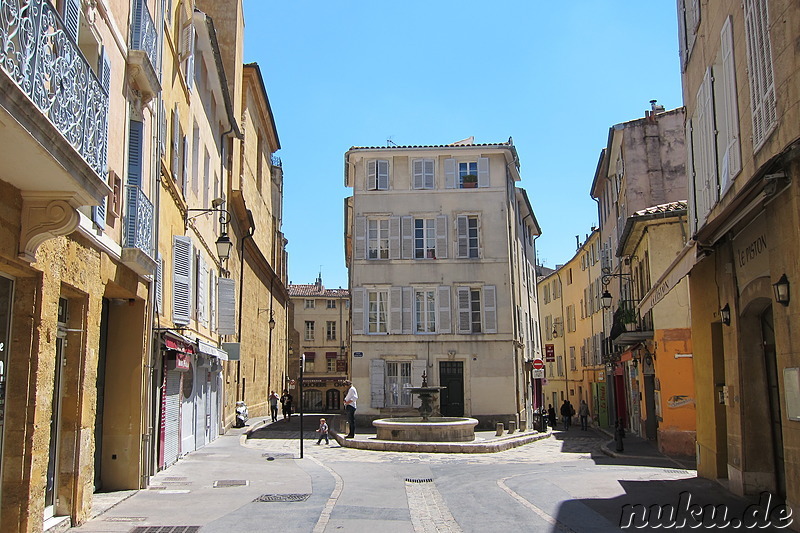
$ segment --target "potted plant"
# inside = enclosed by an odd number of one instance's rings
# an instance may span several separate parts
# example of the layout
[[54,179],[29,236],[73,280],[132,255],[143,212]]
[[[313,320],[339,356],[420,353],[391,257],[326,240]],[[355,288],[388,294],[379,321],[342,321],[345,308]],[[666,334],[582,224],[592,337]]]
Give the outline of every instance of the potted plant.
[[638,320],[637,312],[634,306],[625,303],[621,303],[619,309],[619,319],[621,323],[625,325],[625,326],[628,331],[632,331],[636,328]]
[[478,177],[474,174],[467,174],[462,176],[462,188],[477,188],[477,181]]

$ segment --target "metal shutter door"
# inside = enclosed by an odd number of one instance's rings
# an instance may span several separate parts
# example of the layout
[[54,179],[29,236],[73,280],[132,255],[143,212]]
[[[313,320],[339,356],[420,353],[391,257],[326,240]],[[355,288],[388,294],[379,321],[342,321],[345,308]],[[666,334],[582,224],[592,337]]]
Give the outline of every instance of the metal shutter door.
[[165,407],[165,417],[164,424],[165,430],[164,453],[164,466],[166,467],[176,462],[180,451],[179,438],[180,430],[180,381],[181,373],[177,371],[169,371],[166,376]]

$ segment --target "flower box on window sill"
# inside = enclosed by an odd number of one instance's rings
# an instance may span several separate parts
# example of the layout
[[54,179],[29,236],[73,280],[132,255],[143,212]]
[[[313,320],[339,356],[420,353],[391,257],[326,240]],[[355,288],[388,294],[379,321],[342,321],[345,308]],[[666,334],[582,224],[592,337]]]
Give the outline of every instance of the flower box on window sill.
[[461,188],[477,188],[477,182],[463,182]]

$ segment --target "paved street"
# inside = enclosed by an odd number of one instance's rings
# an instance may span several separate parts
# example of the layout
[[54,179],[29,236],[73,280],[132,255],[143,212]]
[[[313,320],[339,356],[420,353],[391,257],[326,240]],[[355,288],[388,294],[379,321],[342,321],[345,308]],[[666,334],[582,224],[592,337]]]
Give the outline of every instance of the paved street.
[[75,530],[79,532],[184,533],[197,528],[160,529],[167,526],[199,526],[202,532],[413,532],[584,531],[593,532],[618,531],[623,504],[678,504],[680,492],[690,491],[694,503],[725,505],[735,517],[751,502],[734,497],[715,482],[694,478],[694,472],[656,454],[647,443],[630,441],[629,457],[609,457],[600,450],[611,439],[604,433],[574,429],[504,452],[481,454],[452,454],[381,452],[342,448],[333,439],[330,446],[316,446],[313,434],[315,417],[308,417],[303,460],[299,459],[299,421],[279,422],[253,432],[249,439],[236,429],[154,477],[150,489],[139,491]]

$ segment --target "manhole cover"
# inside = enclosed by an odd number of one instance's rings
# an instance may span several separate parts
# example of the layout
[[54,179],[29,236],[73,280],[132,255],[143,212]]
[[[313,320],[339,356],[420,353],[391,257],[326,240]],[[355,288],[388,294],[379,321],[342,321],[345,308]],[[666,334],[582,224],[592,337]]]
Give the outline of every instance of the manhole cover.
[[214,488],[234,487],[241,486],[246,486],[250,483],[246,480],[216,480],[213,485]]
[[130,531],[133,533],[196,533],[200,531],[200,526],[139,526]]
[[266,494],[258,497],[252,502],[297,502],[306,501],[310,496],[310,494]]
[[109,522],[138,522],[145,521],[147,517],[109,517],[104,519],[104,521]]
[[434,479],[428,478],[406,478],[405,481],[409,483],[432,483]]
[[293,459],[294,455],[290,453],[263,453],[262,456],[268,460],[281,459]]

